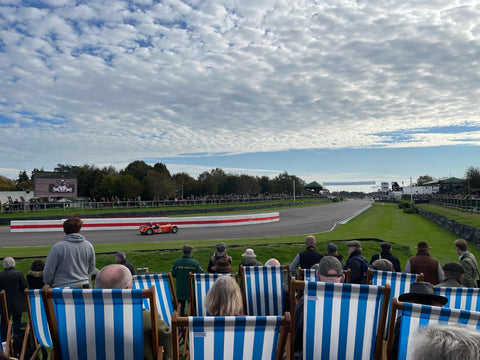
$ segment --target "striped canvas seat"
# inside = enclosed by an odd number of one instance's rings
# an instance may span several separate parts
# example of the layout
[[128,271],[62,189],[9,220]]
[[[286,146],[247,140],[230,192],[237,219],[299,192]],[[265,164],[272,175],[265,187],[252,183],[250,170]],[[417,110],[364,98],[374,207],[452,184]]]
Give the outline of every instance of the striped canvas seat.
[[410,287],[411,283],[418,281],[423,281],[423,274],[417,274],[397,272],[391,272],[387,271],[377,270],[368,269],[367,276],[367,284],[371,281],[371,285],[378,285],[382,286],[386,284],[390,284],[391,289],[390,296],[388,304],[389,308],[387,316],[387,321],[385,329],[384,338],[385,340],[387,337],[387,333],[390,322],[390,311],[392,300],[393,298],[410,291]]
[[449,301],[447,303],[444,307],[466,310],[475,311],[480,311],[480,288],[442,287],[434,287],[435,294],[447,297]]
[[256,359],[260,360],[275,359],[279,360],[283,358],[287,335],[290,324],[290,315],[288,311],[284,316],[243,316],[191,317],[177,318],[175,313],[172,318],[173,328],[174,359],[179,360],[178,341],[176,328],[188,327],[188,334],[190,349],[189,355],[191,360],[205,360],[209,359],[222,360],[245,360]]
[[[304,289],[303,340],[303,359],[313,360],[322,359],[327,360],[331,359],[360,360],[381,359],[384,330],[390,290],[389,286],[380,286],[353,284],[299,281],[293,280],[292,285],[293,290]],[[290,308],[294,311],[294,305]]]
[[237,281],[237,275],[230,273],[225,274],[217,273],[190,273],[190,305],[189,309],[190,315],[203,316],[209,315],[205,306],[205,299],[207,294],[209,290],[213,284],[219,277],[224,276],[233,276]]
[[[133,275],[133,289],[149,289],[152,285],[155,287],[156,295],[156,310],[162,319],[162,320],[166,322],[168,326],[171,326],[171,315],[175,310],[179,311],[179,305],[176,294],[171,273],[160,273],[156,274],[151,274]],[[148,301],[144,299],[144,305],[145,309],[149,310],[150,306]]]
[[[108,359],[116,360],[123,359],[143,360],[144,347],[143,340],[143,299],[147,298],[151,304],[151,323],[152,329],[157,329],[157,317],[154,305],[155,293],[153,288],[148,290],[116,289],[51,289],[46,285],[42,291],[52,340],[55,359],[72,360],[78,359],[91,360],[97,359],[101,360]],[[152,331],[153,354],[156,359],[158,353],[158,331]]]
[[272,315],[283,315],[286,301],[289,295],[289,284],[283,284],[282,279],[285,273],[287,283],[289,276],[289,270],[287,265],[279,266],[240,266],[240,274],[242,281],[242,289],[245,308],[247,315],[261,316]]
[[[400,321],[398,347],[398,360],[404,360],[413,359],[409,353],[409,344],[419,328],[427,326],[431,324],[456,325],[462,327],[466,327],[480,331],[480,312],[425,305],[403,302],[398,302],[396,298],[392,301],[392,316],[401,320]],[[392,321],[389,329],[387,354],[390,354],[393,345],[395,326]]]

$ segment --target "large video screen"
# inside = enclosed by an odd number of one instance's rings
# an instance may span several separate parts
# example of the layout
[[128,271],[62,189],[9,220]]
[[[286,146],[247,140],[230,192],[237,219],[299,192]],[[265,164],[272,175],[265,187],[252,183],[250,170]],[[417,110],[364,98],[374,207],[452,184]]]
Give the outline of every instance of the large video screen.
[[77,178],[75,174],[70,173],[48,172],[35,172],[35,197],[77,197]]

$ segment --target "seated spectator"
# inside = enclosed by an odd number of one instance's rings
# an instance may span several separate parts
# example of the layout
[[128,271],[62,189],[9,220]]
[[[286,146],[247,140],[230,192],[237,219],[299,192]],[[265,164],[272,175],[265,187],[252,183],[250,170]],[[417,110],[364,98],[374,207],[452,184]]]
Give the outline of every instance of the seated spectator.
[[449,325],[448,326],[435,324],[419,329],[416,336],[414,336],[411,345],[413,359],[418,360],[428,360],[432,359],[439,360],[476,360],[480,359],[480,332],[471,329]]
[[[445,305],[449,300],[445,297],[440,295],[436,295],[432,284],[428,282],[420,282],[416,281],[410,285],[410,292],[402,294],[397,298],[401,302],[407,302],[441,307]],[[392,348],[391,359],[396,360],[398,356],[398,345],[400,333],[400,328],[401,316],[398,316],[395,323],[394,334],[394,338]]]
[[26,276],[28,284],[29,289],[40,289],[44,286],[43,277],[43,270],[45,266],[44,262],[41,260],[36,260],[32,262],[30,269],[27,273],[27,276]]
[[253,249],[248,248],[245,251],[242,255],[243,259],[240,261],[239,268],[238,272],[240,273],[240,267],[241,265],[246,266],[260,266],[263,264],[257,260],[256,259],[256,254],[255,254]]
[[343,268],[345,266],[344,259],[343,261],[343,257],[340,253],[339,255],[337,249],[338,251],[337,245],[333,243],[329,243],[327,246],[327,256],[331,256],[336,257],[341,263]]
[[[132,289],[132,276],[127,267],[119,264],[112,264],[102,268],[96,277],[95,289]],[[159,314],[157,314],[159,346],[163,346],[163,359],[172,359],[172,337],[171,330],[161,318]],[[147,360],[153,359],[152,346],[151,319],[150,310],[143,310],[143,316],[144,330],[143,334],[144,340],[144,359]]]
[[231,262],[227,259],[229,258],[223,257],[225,258],[221,258],[216,261],[216,264],[211,267],[211,272],[216,273],[230,273],[234,271],[234,267],[231,267]]
[[120,251],[118,252],[117,252],[115,256],[116,258],[116,262],[126,267],[130,270],[131,274],[134,275],[135,273],[134,266],[126,261],[126,256],[125,252]]
[[265,266],[277,266],[281,265],[279,261],[275,258],[271,258],[269,259],[265,262]]
[[381,253],[374,254],[371,258],[370,263],[373,267],[373,262],[379,259],[385,259],[391,262],[394,270],[391,271],[397,272],[401,272],[400,262],[399,259],[391,254],[391,244],[387,242],[384,242],[380,245],[381,249]]
[[374,270],[379,270],[393,272],[395,271],[393,265],[389,260],[385,259],[381,258],[383,259],[378,259],[373,262],[372,265]]
[[[214,270],[213,271],[213,266],[217,265],[218,264],[216,263],[222,259],[227,259],[230,265],[232,262],[232,257],[228,256],[227,252],[226,251],[226,244],[222,242],[220,242],[216,244],[216,249],[217,251],[211,256],[207,270],[210,273],[214,273],[219,272]],[[231,271],[227,271],[225,272],[229,272],[233,271],[233,269]]]
[[443,265],[442,269],[446,280],[438,284],[435,286],[446,287],[463,287],[462,282],[464,272],[464,268],[461,264],[454,262],[448,262]]
[[[344,283],[345,276],[343,273],[343,268],[341,262],[336,257],[330,256],[325,256],[320,260],[317,273],[317,280],[323,282],[340,283]],[[304,300],[302,295],[295,307],[295,330],[294,353],[294,359],[303,359],[303,335],[304,313]]]
[[205,300],[208,313],[212,316],[238,316],[243,314],[243,301],[240,287],[233,277],[229,276],[224,276],[217,279],[208,292]]

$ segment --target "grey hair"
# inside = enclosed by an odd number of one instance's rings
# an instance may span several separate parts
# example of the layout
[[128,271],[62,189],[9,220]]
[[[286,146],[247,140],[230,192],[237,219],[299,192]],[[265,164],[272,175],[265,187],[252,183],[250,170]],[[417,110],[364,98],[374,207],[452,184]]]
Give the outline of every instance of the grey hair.
[[3,260],[3,265],[4,269],[14,268],[16,264],[14,259],[11,257],[5,257]]
[[233,277],[229,276],[220,276],[214,283],[208,292],[205,301],[207,309],[211,316],[233,316],[243,314],[243,301],[240,287]]
[[132,282],[132,275],[130,271],[126,266],[119,264],[112,264],[106,266],[100,270],[95,279],[95,288],[100,289],[126,289],[131,288]]
[[276,266],[281,265],[279,261],[275,258],[271,258],[269,259],[265,262],[265,266]]
[[419,329],[411,344],[412,354],[414,360],[428,360],[432,359],[441,360],[476,360],[480,359],[480,332],[467,328],[449,325],[431,325],[427,327]]

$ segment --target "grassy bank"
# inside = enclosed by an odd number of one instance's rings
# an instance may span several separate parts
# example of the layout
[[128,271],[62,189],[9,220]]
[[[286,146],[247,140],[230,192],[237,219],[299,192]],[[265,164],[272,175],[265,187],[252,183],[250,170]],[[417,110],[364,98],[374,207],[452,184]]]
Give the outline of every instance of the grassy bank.
[[[400,260],[403,269],[408,258],[414,254],[416,244],[421,240],[427,241],[432,248],[431,255],[438,258],[442,264],[449,261],[459,261],[452,243],[457,237],[418,215],[403,213],[396,204],[384,203],[375,203],[371,208],[342,226],[331,232],[315,234],[318,244],[317,248],[321,251],[325,251],[326,245],[331,242],[336,243],[341,254],[346,258],[348,253],[345,244],[345,239],[362,238],[363,253],[369,260],[372,255],[379,252],[379,242],[375,240],[366,240],[374,238],[392,242],[392,251]],[[150,272],[165,272],[169,271],[174,260],[181,256],[181,248],[186,242],[151,242],[149,243],[109,244],[94,244],[97,255],[97,267],[100,268],[115,261],[114,253],[119,250],[125,251],[129,262],[133,263],[135,267],[148,267]],[[259,261],[264,262],[271,257],[276,257],[284,264],[290,263],[297,252],[303,249],[304,236],[287,236],[281,237],[226,240],[229,254],[233,257],[233,267],[237,268],[245,248],[250,247],[254,249]],[[195,246],[194,256],[206,270],[209,259],[218,240],[199,240],[190,242]],[[9,256],[18,257],[33,256],[44,258],[51,247],[33,247],[0,249],[0,257]],[[17,260],[17,268],[26,273],[33,259]],[[480,259],[480,249],[472,247],[470,250]]]
[[425,204],[419,204],[417,206],[427,211],[436,213],[444,216],[451,220],[454,220],[460,223],[474,227],[480,228],[480,214],[472,212],[457,210],[458,209],[449,208],[437,205]]

